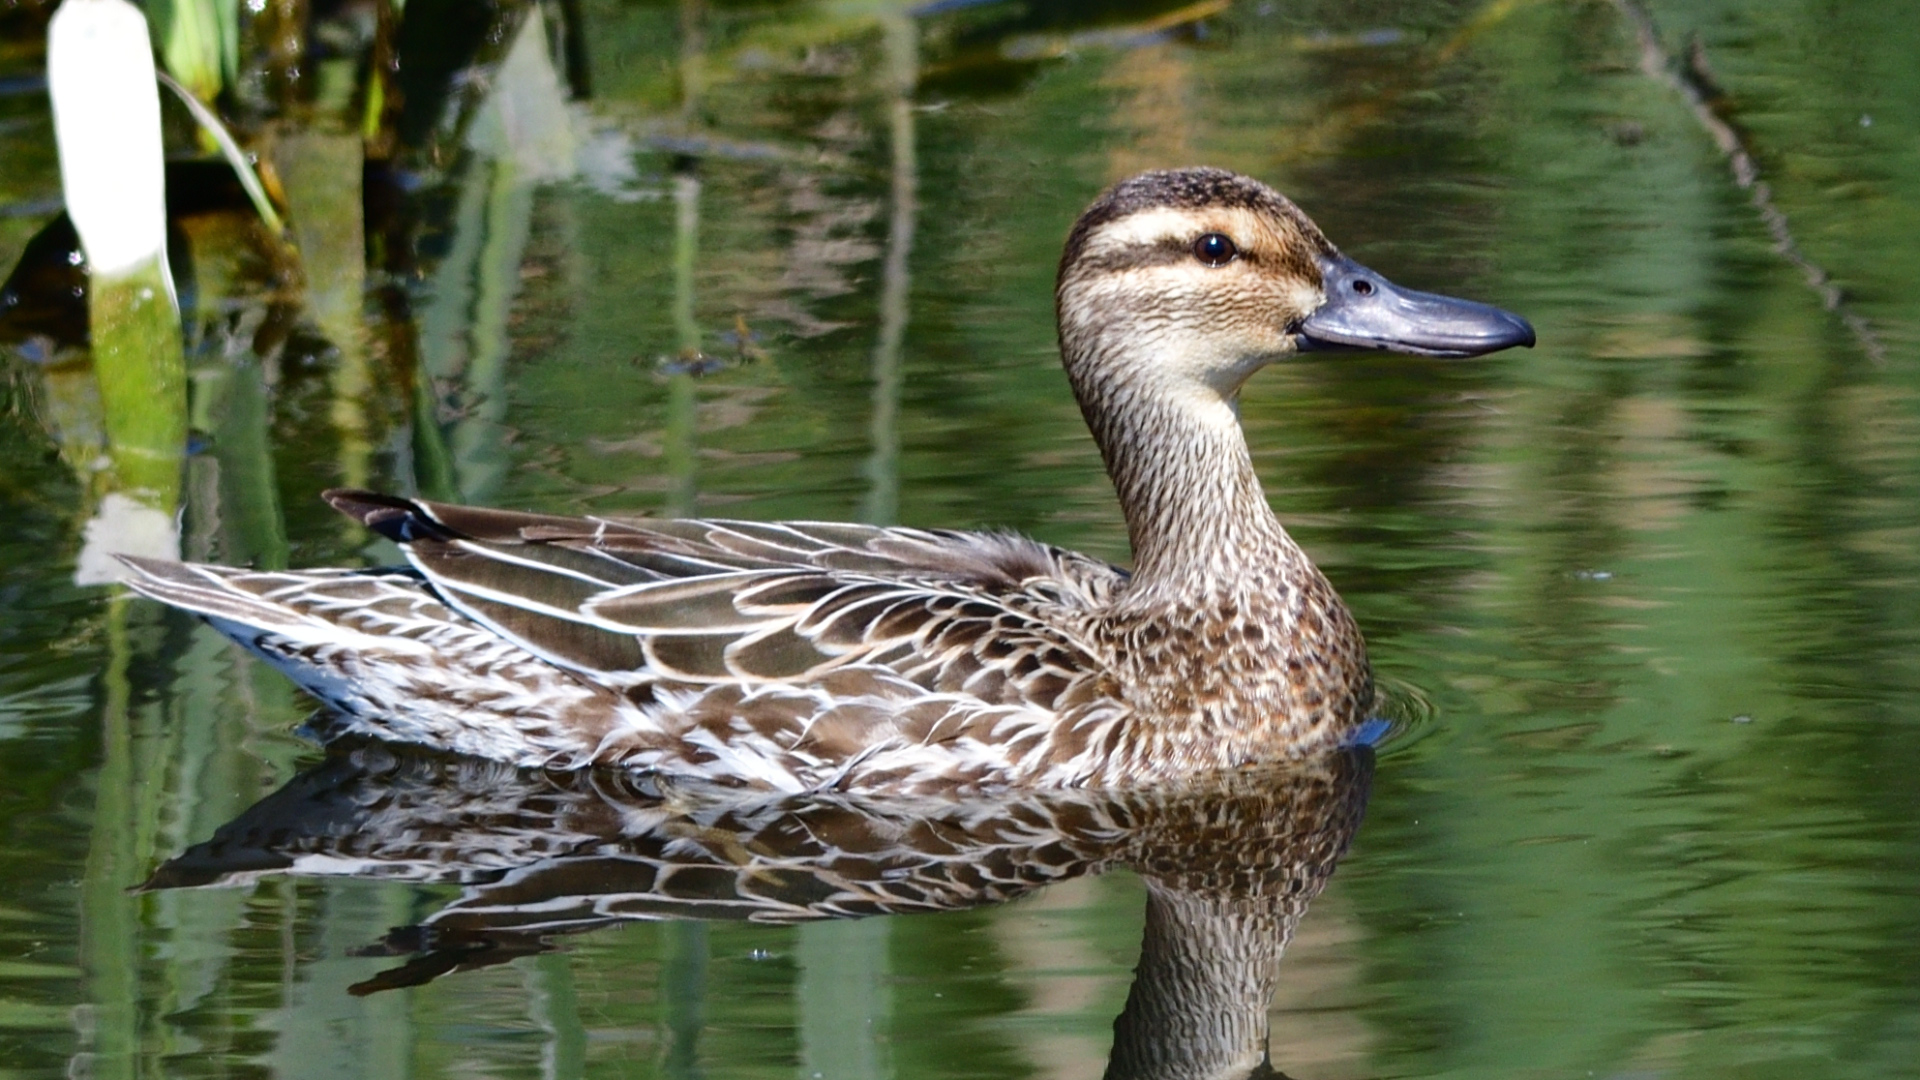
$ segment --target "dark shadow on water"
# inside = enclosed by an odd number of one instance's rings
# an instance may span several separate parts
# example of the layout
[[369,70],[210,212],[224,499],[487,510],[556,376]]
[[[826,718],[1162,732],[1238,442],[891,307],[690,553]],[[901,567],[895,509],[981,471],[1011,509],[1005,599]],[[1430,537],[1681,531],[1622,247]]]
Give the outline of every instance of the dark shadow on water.
[[1054,884],[1120,867],[1137,873],[1147,885],[1144,937],[1134,983],[1116,1025],[1109,1077],[1268,1076],[1268,1011],[1282,954],[1310,900],[1321,891],[1361,821],[1373,770],[1373,751],[1362,747],[1284,768],[1249,771],[1197,784],[1133,792],[1058,791],[965,799],[816,795],[776,797],[623,773],[522,771],[485,761],[401,752],[378,744],[339,750],[156,871],[143,889],[244,885],[270,873],[460,884],[461,895],[420,923],[395,929],[362,955],[408,956],[404,963],[350,988],[361,996],[548,951],[557,937],[636,920],[730,920],[777,924],[959,910],[1014,900]]

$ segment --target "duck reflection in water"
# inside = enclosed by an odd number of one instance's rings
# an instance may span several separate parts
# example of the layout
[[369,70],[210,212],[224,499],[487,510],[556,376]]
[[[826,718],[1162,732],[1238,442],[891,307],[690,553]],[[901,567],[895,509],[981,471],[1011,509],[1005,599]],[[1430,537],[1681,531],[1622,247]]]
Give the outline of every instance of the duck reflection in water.
[[458,898],[417,925],[396,929],[367,953],[411,959],[352,988],[363,995],[548,950],[554,936],[635,920],[741,920],[776,924],[970,908],[1011,900],[1056,883],[1122,866],[1147,884],[1144,937],[1136,977],[1116,1026],[1108,1077],[1274,1077],[1267,1055],[1267,1019],[1280,956],[1310,900],[1320,892],[1360,823],[1373,767],[1372,750],[1360,746],[1287,765],[1137,791],[1056,790],[993,799],[836,795],[770,797],[616,771],[546,772],[368,744],[337,751],[154,873],[147,889],[246,884],[264,875],[357,876],[465,886]]

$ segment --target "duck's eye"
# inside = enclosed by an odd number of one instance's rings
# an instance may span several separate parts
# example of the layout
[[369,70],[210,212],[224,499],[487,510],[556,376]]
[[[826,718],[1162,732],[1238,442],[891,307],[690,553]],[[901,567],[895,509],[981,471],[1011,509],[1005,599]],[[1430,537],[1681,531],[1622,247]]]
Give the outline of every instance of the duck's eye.
[[1201,236],[1194,242],[1193,251],[1196,258],[1208,267],[1220,267],[1234,259],[1238,253],[1237,247],[1228,236],[1218,233],[1209,233]]

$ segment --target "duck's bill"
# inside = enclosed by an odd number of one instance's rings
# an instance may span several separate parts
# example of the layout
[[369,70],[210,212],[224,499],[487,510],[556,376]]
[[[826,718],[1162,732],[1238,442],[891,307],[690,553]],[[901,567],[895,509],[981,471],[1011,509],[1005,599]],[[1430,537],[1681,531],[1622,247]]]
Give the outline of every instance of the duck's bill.
[[1325,302],[1298,326],[1297,338],[1300,351],[1353,350],[1381,350],[1444,357],[1476,356],[1516,346],[1534,346],[1535,330],[1524,318],[1490,305],[1405,289],[1341,254],[1321,259]]

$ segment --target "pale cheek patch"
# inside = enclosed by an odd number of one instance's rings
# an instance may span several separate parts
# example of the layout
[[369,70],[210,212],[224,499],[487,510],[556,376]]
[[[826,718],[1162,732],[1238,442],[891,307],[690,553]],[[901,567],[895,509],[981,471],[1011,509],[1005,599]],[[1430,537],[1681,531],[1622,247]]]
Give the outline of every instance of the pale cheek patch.
[[1277,336],[1285,334],[1290,320],[1307,316],[1323,304],[1326,296],[1316,284],[1288,275],[1273,275],[1253,266],[1235,265],[1211,270],[1196,263],[1171,263],[1108,271],[1081,280],[1061,313],[1068,324],[1081,325],[1112,320],[1116,312],[1127,312],[1133,324],[1192,323],[1195,330],[1232,328],[1245,332],[1269,332]]
[[1166,266],[1107,272],[1084,280],[1069,294],[1060,312],[1062,330],[1070,335],[1111,330],[1123,324],[1138,341],[1174,327],[1185,320],[1181,316],[1193,310],[1199,285],[1189,273],[1175,272]]
[[1315,311],[1326,301],[1325,291],[1303,281],[1295,280],[1284,290],[1282,302],[1288,310],[1300,313],[1303,318]]

